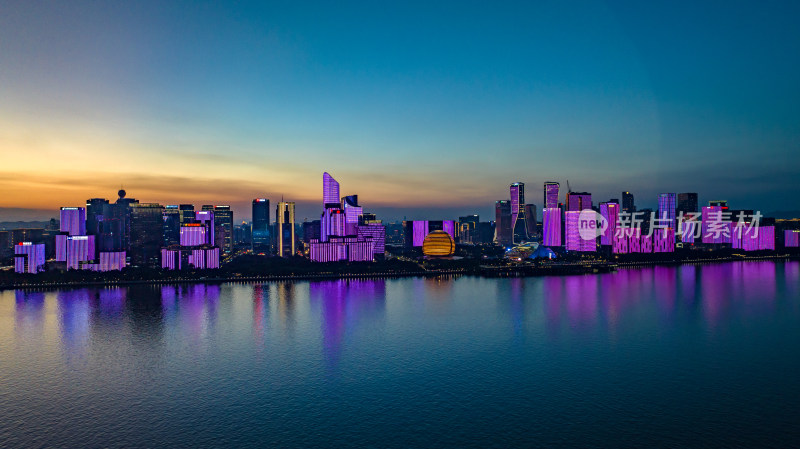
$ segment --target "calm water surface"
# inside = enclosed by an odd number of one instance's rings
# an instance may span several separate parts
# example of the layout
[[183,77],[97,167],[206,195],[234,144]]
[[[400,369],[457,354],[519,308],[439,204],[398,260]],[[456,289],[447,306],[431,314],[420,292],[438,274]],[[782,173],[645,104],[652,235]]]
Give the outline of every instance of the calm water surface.
[[172,286],[0,292],[0,447],[404,447],[613,446],[663,447],[800,446],[800,263],[739,262],[714,265],[634,269],[606,275],[512,279],[455,278]]

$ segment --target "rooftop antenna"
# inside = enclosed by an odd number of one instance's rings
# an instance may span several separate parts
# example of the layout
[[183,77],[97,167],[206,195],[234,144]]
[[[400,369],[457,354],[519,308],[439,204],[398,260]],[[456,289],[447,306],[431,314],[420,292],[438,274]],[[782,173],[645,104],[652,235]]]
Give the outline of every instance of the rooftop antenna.
[[568,179],[567,181],[568,193],[572,193],[572,192]]

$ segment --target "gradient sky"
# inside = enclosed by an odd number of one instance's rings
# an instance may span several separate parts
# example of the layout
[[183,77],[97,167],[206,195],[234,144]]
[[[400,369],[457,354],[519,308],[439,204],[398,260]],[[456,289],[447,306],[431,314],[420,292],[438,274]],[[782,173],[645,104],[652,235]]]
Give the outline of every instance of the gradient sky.
[[383,218],[454,218],[456,214],[478,213],[490,220],[495,199],[507,199],[509,181],[527,182],[527,201],[541,206],[543,181],[554,180],[592,193],[596,203],[631,189],[641,207],[655,206],[658,192],[697,191],[701,200],[729,199],[732,206],[766,211],[800,209],[800,2],[674,1],[659,3],[638,1],[446,2],[281,2],[37,1],[5,1],[0,8],[0,219],[51,217],[58,206],[82,205],[88,197],[113,197],[122,184],[140,202],[234,204],[237,218],[249,218],[249,201],[256,196],[297,201],[299,220],[319,218],[322,171],[330,171],[342,184],[342,194],[358,193],[364,209],[384,214]]

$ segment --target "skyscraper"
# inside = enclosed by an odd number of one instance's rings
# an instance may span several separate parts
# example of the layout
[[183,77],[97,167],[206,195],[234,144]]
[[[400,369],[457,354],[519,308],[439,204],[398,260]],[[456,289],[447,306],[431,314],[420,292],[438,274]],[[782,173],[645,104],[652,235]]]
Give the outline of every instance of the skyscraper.
[[513,243],[521,243],[529,240],[528,227],[525,210],[524,183],[520,182],[510,183],[511,217],[511,228],[513,231]]
[[340,188],[339,184],[329,173],[325,172],[323,175],[323,207],[327,207],[327,205],[332,204],[338,204],[340,198],[339,194]]
[[526,221],[527,227],[528,237],[532,238],[537,235],[537,207],[533,204],[525,204],[525,211]]
[[167,205],[164,209],[162,217],[162,232],[163,242],[162,246],[167,247],[179,244],[180,230],[180,210],[178,205]]
[[269,200],[264,198],[257,198],[252,201],[251,241],[251,247],[253,254],[269,254],[271,250],[270,221]]
[[359,222],[359,218],[363,213],[362,207],[358,205],[358,196],[356,195],[342,197],[341,202],[345,215],[345,235],[352,236],[357,234],[356,228]]
[[164,243],[163,232],[163,224],[164,208],[158,203],[138,203],[131,205],[130,222],[130,239],[131,245],[129,253],[131,258],[131,264],[138,266],[158,267],[160,263],[160,250]]
[[607,228],[601,235],[601,245],[610,246],[613,244],[619,213],[619,206],[617,203],[609,202],[600,203],[600,213],[607,222]]
[[567,198],[566,211],[577,211],[579,212],[585,209],[592,209],[592,203],[591,194],[586,192],[567,192]]
[[660,224],[664,227],[668,228],[674,231],[676,228],[675,222],[676,218],[676,193],[660,193],[658,199],[658,214],[657,219],[661,220]]
[[548,208],[558,208],[559,189],[560,185],[556,182],[544,182],[544,194],[543,209]]
[[633,212],[636,210],[634,202],[634,197],[632,193],[626,191],[622,193],[622,212]]
[[222,231],[218,233],[217,243],[225,254],[231,254],[233,251],[233,233],[234,221],[233,212],[230,205],[214,205],[215,225]]
[[690,213],[698,213],[698,193],[680,193],[677,197],[677,212]]
[[213,210],[203,210],[195,212],[195,222],[200,224],[204,226],[207,230],[206,235],[206,244],[213,246],[218,246],[215,223],[215,219]]
[[[329,262],[345,260],[350,261],[373,261],[377,255],[382,257],[384,252],[383,247],[385,239],[385,229],[371,213],[367,220],[355,194],[339,199],[339,184],[327,171],[323,175],[323,210],[320,221],[319,239],[308,239],[310,260],[317,262]],[[292,206],[292,221],[294,220]]]
[[496,202],[495,207],[496,217],[495,238],[495,242],[503,246],[509,246],[513,244],[512,223],[512,207],[510,201],[501,200]]
[[60,212],[60,231],[69,235],[86,235],[86,210],[82,207],[61,207]]
[[109,204],[108,199],[98,198],[93,198],[86,201],[86,231],[87,235],[94,235],[99,236],[102,231],[101,227],[105,206]]
[[219,206],[215,205],[203,205],[201,208],[202,211],[209,211],[213,212],[214,218],[214,239],[215,245],[220,246],[222,252],[226,254],[230,254],[232,250],[232,246],[233,214],[230,206],[226,205]]
[[561,246],[561,210],[556,204],[556,207],[543,209],[543,245],[548,246]]
[[44,271],[45,257],[45,244],[37,244],[30,242],[20,242],[14,246],[14,265],[16,273],[28,273],[33,274]]
[[276,210],[276,239],[277,253],[279,257],[286,257],[294,255],[296,250],[295,227],[295,203],[282,201],[278,203]]

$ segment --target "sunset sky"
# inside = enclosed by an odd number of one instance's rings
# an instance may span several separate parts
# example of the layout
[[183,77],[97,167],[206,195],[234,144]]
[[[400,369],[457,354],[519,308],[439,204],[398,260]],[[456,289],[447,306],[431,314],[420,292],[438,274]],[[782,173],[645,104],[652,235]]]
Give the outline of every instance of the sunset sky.
[[632,190],[639,206],[655,207],[658,192],[699,191],[701,200],[728,199],[732,206],[770,211],[800,209],[800,39],[797,23],[800,2],[644,2],[640,1],[446,2],[207,2],[5,1],[0,9],[0,220],[49,218],[59,206],[83,205],[90,196],[114,199],[120,185],[141,202],[234,204],[237,219],[249,219],[249,201],[257,196],[298,202],[298,220],[319,218],[323,170],[339,179],[343,194],[358,193],[363,206],[388,218],[455,218],[457,214],[478,213],[490,220],[494,200],[507,199],[510,181],[527,182],[527,200],[541,207],[543,181],[554,180],[591,193],[596,203]]

